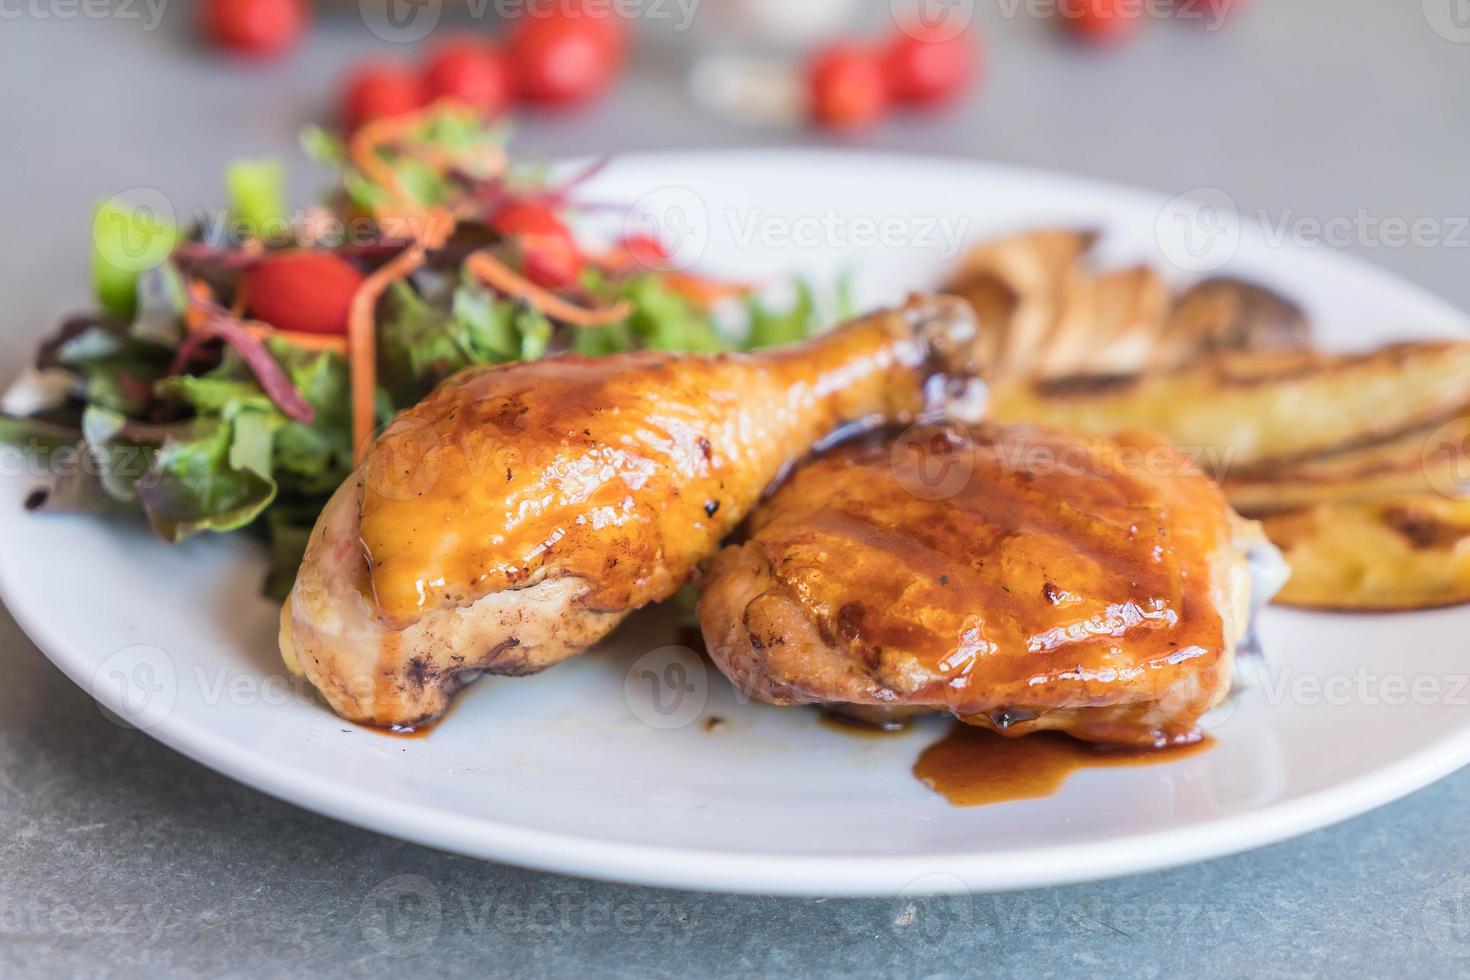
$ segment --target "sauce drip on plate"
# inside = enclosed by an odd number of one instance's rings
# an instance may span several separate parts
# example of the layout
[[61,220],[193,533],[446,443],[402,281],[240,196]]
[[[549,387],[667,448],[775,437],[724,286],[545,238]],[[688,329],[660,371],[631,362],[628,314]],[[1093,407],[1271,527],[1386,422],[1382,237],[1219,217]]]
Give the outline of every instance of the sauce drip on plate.
[[904,734],[908,731],[909,726],[906,722],[896,721],[879,724],[851,717],[834,712],[824,711],[819,714],[819,724],[827,729],[858,738],[882,739]]
[[924,750],[912,769],[916,777],[957,806],[975,806],[1052,796],[1073,773],[1083,769],[1164,764],[1189,758],[1208,750],[1215,743],[1208,737],[1196,743],[1159,749],[1145,749],[1103,746],[1074,739],[1059,733],[1045,732],[1011,739],[985,729],[957,722],[945,737]]

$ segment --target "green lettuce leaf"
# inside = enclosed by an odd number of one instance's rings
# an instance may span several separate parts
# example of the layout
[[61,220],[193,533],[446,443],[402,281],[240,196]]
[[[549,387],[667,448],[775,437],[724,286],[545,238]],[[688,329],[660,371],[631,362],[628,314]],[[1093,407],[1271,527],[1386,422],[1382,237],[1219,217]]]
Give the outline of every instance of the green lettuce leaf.
[[266,234],[282,234],[288,229],[289,217],[284,194],[285,174],[282,162],[274,159],[251,160],[241,159],[228,164],[225,173],[225,181],[231,216],[255,237],[259,238]]
[[257,436],[262,413],[245,412],[233,423],[218,419],[201,419],[189,437],[169,438],[156,452],[152,469],[137,484],[138,497],[155,531],[167,541],[176,542],[201,531],[231,531],[247,526],[275,500],[278,487],[268,474],[254,469],[260,459],[250,452],[238,455],[232,450],[238,437],[248,443]]
[[130,320],[135,310],[137,282],[140,273],[161,263],[169,256],[179,239],[178,228],[146,207],[128,205],[115,199],[101,203],[95,212],[92,227],[92,267],[94,287],[98,301],[109,314],[123,321]]

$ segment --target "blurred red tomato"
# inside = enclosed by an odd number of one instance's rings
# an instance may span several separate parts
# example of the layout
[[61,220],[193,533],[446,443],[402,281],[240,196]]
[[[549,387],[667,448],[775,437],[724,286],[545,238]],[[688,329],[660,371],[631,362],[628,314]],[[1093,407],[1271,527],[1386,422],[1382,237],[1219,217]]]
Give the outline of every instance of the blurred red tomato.
[[621,71],[627,46],[627,26],[604,5],[589,5],[586,9],[570,3],[548,13],[529,12],[514,22],[509,31],[508,59],[516,95],[528,101],[553,106],[570,106],[584,103],[606,92]]
[[328,252],[302,250],[271,254],[249,269],[244,278],[247,306],[253,316],[279,329],[320,334],[346,334],[351,300],[364,278],[357,268],[338,256]]
[[424,74],[424,84],[429,100],[445,98],[456,100],[488,117],[499,116],[509,106],[510,82],[504,58],[492,45],[472,38],[456,38],[439,45],[429,55]]
[[575,283],[584,266],[584,257],[571,232],[556,214],[553,208],[541,202],[528,201],[509,204],[495,214],[490,223],[495,230],[513,240],[524,261],[524,272],[527,278],[541,286],[552,289],[561,288]]
[[259,57],[276,56],[294,45],[303,33],[308,19],[308,11],[304,0],[204,0],[202,7],[203,27],[207,38],[215,44],[238,53]]
[[871,124],[883,117],[888,105],[888,91],[881,60],[875,52],[842,44],[819,49],[812,57],[807,70],[811,117],[816,122],[836,129],[857,129]]
[[905,29],[895,36],[884,53],[884,70],[890,97],[895,102],[917,106],[938,105],[958,97],[966,88],[976,73],[977,56],[974,38],[968,32],[952,35],[915,26]]
[[1132,35],[1142,24],[1143,5],[1139,0],[1063,0],[1058,12],[1063,24],[1079,38],[1090,42],[1103,43],[1115,43]]
[[343,114],[349,129],[354,129],[372,120],[391,117],[411,112],[423,106],[426,100],[420,76],[415,72],[397,63],[375,61],[359,64],[349,76],[344,93]]
[[650,269],[662,269],[671,258],[671,254],[661,241],[650,235],[639,235],[625,236],[619,246],[631,261]]

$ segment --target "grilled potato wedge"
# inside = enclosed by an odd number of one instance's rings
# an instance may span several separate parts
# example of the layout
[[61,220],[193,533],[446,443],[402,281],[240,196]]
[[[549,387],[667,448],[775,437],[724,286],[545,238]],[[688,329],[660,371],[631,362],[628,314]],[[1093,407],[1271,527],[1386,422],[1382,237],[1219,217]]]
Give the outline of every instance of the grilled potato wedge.
[[1226,277],[1202,280],[1188,289],[1175,300],[1153,354],[1152,365],[1157,368],[1177,367],[1205,353],[1235,350],[1305,350],[1311,346],[1310,325],[1305,313],[1294,303],[1260,285]]
[[1387,441],[1293,463],[1234,468],[1222,479],[1222,488],[1238,512],[1255,516],[1306,507],[1319,503],[1367,502],[1400,495],[1432,492],[1451,497],[1470,497],[1470,416],[1443,425],[1415,428]]
[[1286,605],[1360,611],[1398,611],[1470,602],[1470,500],[1449,499],[1431,492],[1393,497],[1373,502],[1324,504],[1263,518],[1266,534],[1281,549],[1293,572],[1275,601]]
[[1031,365],[1030,374],[1054,377],[1085,371],[1092,373],[1129,372],[1150,363],[1169,307],[1169,290],[1159,274],[1149,267],[1135,266],[1097,276],[1078,270],[1067,282],[1058,315],[1048,340]]
[[1027,373],[1045,351],[1056,322],[1061,318],[1068,295],[1079,289],[1079,281],[1085,275],[1078,262],[1097,240],[1096,232],[1070,229],[1042,229],[985,242],[972,249],[943,291],[967,300],[975,310],[981,327],[983,360],[997,376]]
[[1371,444],[1449,418],[1470,404],[1470,342],[1439,341],[1395,344],[1364,354],[1336,355],[1308,352],[1233,352],[1204,359],[1177,370],[1106,378],[1092,377],[999,383],[993,393],[991,416],[1000,421],[1030,421],[1102,433],[1141,428],[1160,432],[1220,475],[1234,468],[1305,459],[1315,455]]
[[1040,229],[985,242],[971,250],[943,290],[970,302],[981,325],[976,352],[990,379],[1124,373],[1179,367],[1203,354],[1229,350],[1296,350],[1310,346],[1310,329],[1306,317],[1296,305],[1259,285],[1225,277],[1200,281],[1174,299],[1160,273],[1144,265],[1098,273],[1086,261],[1098,235],[1088,230]]

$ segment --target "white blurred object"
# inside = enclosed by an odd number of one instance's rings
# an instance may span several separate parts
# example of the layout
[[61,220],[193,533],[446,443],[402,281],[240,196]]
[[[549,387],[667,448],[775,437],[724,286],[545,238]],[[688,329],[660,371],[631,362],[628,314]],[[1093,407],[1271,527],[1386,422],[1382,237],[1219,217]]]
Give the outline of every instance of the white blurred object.
[[804,119],[807,94],[800,75],[791,59],[770,58],[735,54],[713,54],[699,59],[691,72],[689,82],[691,98],[702,107],[723,117],[747,124],[778,127],[796,127]]
[[58,368],[38,369],[29,366],[0,397],[0,412],[19,417],[26,417],[57,408],[64,404],[69,394],[77,384],[78,378],[71,372]]
[[857,13],[867,5],[860,0],[705,0],[705,8],[711,15],[714,27],[725,35],[748,40],[760,46],[788,48],[800,47],[832,35],[852,23]]

